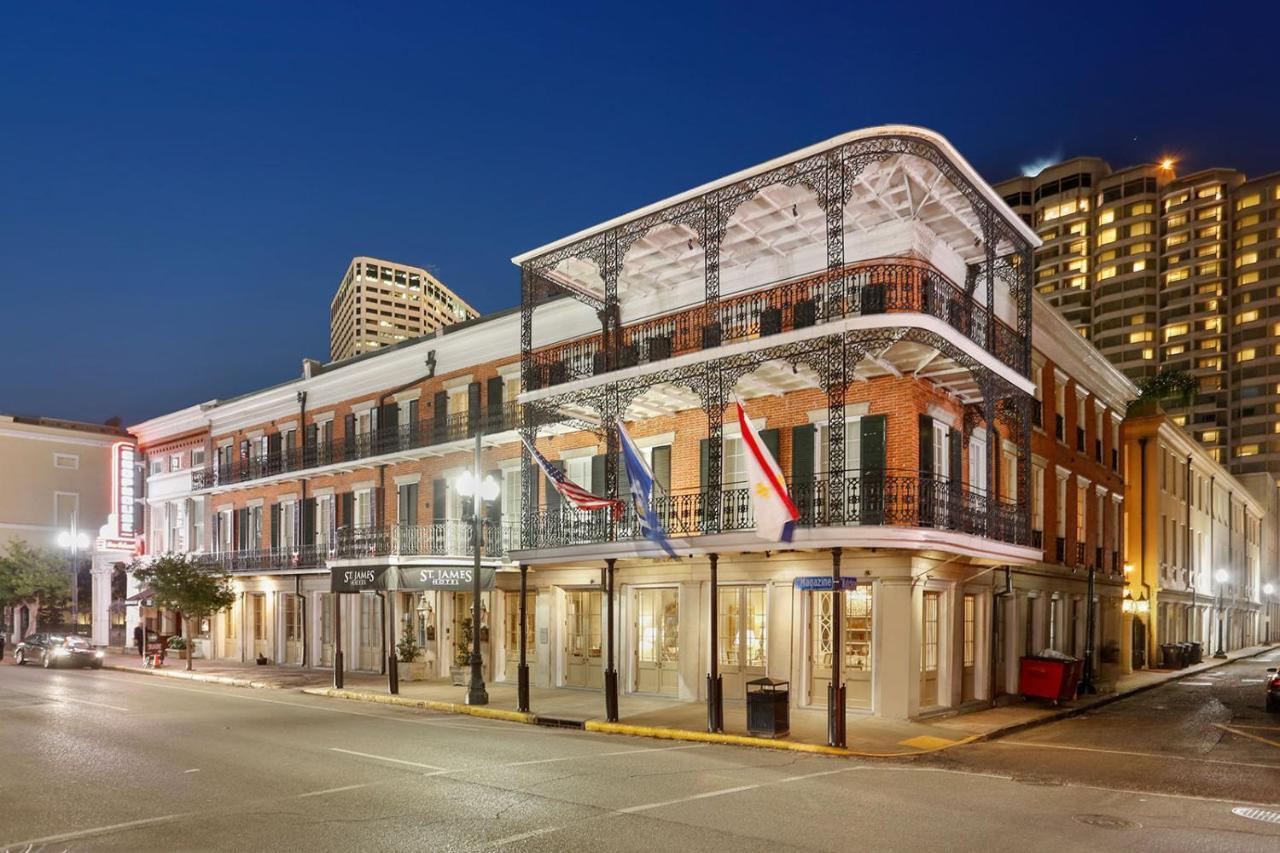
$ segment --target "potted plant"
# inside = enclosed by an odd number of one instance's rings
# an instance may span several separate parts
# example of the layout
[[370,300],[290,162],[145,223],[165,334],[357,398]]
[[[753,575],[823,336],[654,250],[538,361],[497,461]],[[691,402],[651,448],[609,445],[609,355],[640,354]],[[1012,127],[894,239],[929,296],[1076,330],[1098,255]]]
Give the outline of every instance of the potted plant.
[[167,647],[170,651],[175,651],[179,653],[179,658],[184,660],[190,658],[190,651],[186,639],[180,635],[174,635],[168,638]]
[[418,667],[416,660],[422,650],[414,634],[410,631],[405,631],[396,646],[396,652],[398,675],[399,681],[412,681],[425,676],[425,665]]
[[465,686],[467,682],[473,636],[471,619],[468,617],[463,619],[460,625],[455,647],[454,665],[450,668],[453,684],[457,686]]

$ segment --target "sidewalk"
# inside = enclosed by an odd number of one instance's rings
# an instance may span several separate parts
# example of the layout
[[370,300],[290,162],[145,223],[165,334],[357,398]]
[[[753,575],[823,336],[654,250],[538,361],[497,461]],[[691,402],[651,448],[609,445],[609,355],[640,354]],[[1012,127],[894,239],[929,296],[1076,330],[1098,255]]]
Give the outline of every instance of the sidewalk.
[[1154,670],[1136,672],[1120,678],[1115,693],[1084,697],[1058,706],[1018,700],[999,706],[908,721],[889,720],[850,714],[847,725],[847,749],[826,747],[827,714],[824,708],[791,708],[791,735],[776,740],[747,735],[744,702],[724,702],[724,734],[706,733],[706,703],[626,694],[619,696],[619,723],[605,722],[602,691],[565,688],[530,688],[531,713],[518,713],[515,684],[501,682],[488,685],[489,705],[464,705],[465,688],[443,681],[401,682],[399,696],[388,696],[386,677],[355,672],[344,675],[345,690],[333,690],[331,671],[196,660],[194,672],[187,672],[183,660],[170,656],[161,670],[143,668],[137,655],[107,654],[105,668],[148,675],[254,688],[294,688],[308,694],[485,717],[516,722],[658,738],[732,744],[857,757],[910,757],[977,741],[997,738],[1037,725],[1086,712],[1129,695],[1275,648],[1267,645],[1232,651],[1225,660],[1208,659],[1200,664],[1176,671]]

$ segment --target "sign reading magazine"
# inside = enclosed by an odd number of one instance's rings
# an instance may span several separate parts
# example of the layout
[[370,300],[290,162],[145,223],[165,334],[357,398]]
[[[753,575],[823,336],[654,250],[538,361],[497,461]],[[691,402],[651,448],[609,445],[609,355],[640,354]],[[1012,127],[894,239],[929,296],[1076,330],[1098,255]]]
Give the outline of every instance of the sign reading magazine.
[[[473,586],[475,568],[468,567],[402,567],[398,569],[399,590],[418,590],[471,591]],[[480,567],[481,590],[489,590],[494,587],[495,569],[491,567]]]

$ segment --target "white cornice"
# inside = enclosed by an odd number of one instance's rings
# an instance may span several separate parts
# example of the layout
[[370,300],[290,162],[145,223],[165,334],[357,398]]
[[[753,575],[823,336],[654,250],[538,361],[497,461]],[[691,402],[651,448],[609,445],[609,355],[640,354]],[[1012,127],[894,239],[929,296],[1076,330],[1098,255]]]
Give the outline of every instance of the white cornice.
[[1123,411],[1129,402],[1138,396],[1137,386],[1114,366],[1090,343],[1082,338],[1061,315],[1038,294],[1033,294],[1033,322],[1032,337],[1033,347],[1054,363],[1056,381],[1063,382],[1058,372],[1081,383],[1085,380],[1093,387],[1095,397],[1112,410]]

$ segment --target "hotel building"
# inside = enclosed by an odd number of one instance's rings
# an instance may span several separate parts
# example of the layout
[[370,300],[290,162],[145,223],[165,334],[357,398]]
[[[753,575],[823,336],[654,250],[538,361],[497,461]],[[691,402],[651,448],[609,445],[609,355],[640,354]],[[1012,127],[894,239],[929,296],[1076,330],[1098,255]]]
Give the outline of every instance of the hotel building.
[[[180,458],[180,466],[152,468],[147,490],[149,553],[184,550],[232,573],[240,601],[202,627],[197,649],[207,657],[331,668],[341,650],[350,671],[386,672],[394,643],[409,631],[422,647],[416,677],[447,678],[470,626],[471,592],[438,583],[361,590],[356,582],[395,570],[401,580],[472,564],[472,504],[458,487],[480,441],[480,464],[500,485],[500,497],[482,507],[482,654],[486,680],[515,682],[523,652],[531,684],[705,701],[712,690],[741,703],[747,681],[765,675],[789,681],[795,707],[832,707],[899,720],[981,706],[1017,689],[1018,657],[1049,647],[1091,656],[1102,681],[1119,674],[1124,604],[1124,465],[1119,421],[1135,386],[1032,291],[1032,255],[1040,241],[944,138],[917,127],[889,126],[848,133],[602,223],[519,256],[521,306],[307,371],[292,382],[175,412],[133,428],[149,460]],[[622,420],[659,484],[655,507],[679,558],[669,559],[641,535],[633,512],[582,511],[563,501],[520,444],[521,435],[580,486],[625,500],[629,491],[614,424]],[[733,405],[740,398],[787,479],[801,517],[792,542],[768,542],[756,536]]]

